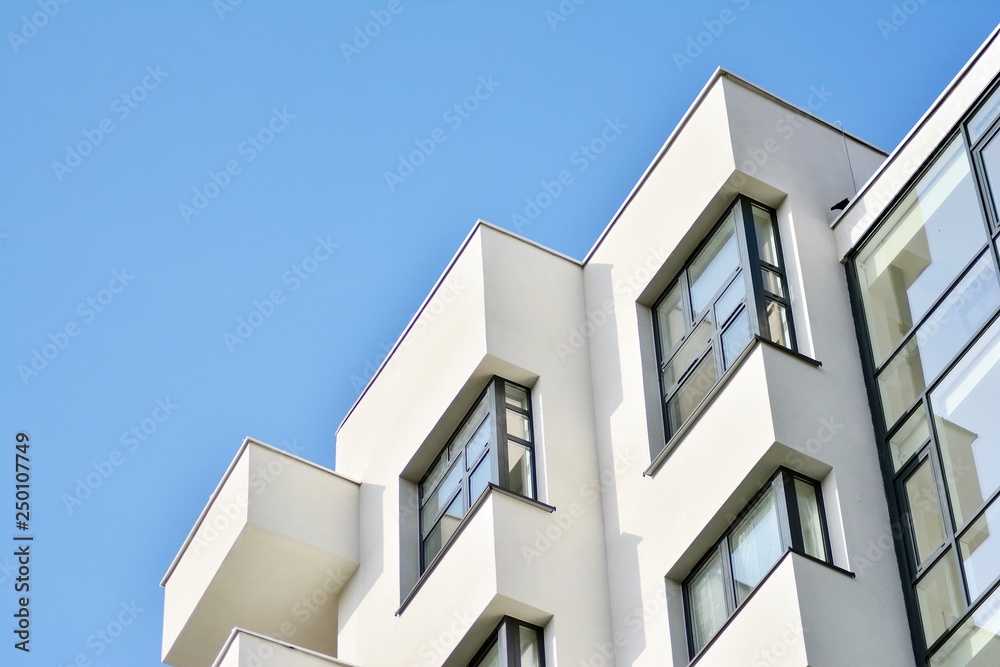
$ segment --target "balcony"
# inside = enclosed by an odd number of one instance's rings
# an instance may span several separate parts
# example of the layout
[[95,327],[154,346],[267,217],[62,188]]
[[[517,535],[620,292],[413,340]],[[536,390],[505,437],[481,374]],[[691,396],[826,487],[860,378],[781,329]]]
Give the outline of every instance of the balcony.
[[216,667],[256,667],[260,665],[275,664],[285,667],[354,667],[348,663],[293,645],[238,628],[233,630],[213,664]]
[[341,590],[359,566],[359,485],[329,470],[249,438],[243,444],[160,584],[165,588],[162,660],[176,667],[204,667],[211,664],[235,626],[283,640],[326,655],[336,654],[337,602]]
[[877,634],[864,626],[865,621],[856,611],[858,582],[847,573],[789,551],[692,663],[692,667],[728,667],[735,664],[762,665],[777,667],[803,667],[817,665],[852,667],[856,665],[899,664],[899,657],[889,654],[890,646],[877,644]]

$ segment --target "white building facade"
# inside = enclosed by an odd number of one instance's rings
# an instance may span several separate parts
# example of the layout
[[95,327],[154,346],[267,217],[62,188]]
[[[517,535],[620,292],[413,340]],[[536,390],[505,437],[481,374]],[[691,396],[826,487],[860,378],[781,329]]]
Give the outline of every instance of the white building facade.
[[1000,529],[1000,431],[993,403],[1000,394],[1000,138],[1000,45],[995,32],[891,155],[721,69],[714,74],[584,260],[574,260],[480,220],[341,425],[334,472],[248,438],[164,577],[163,661],[177,667],[323,666],[396,667],[685,666],[1000,666]]

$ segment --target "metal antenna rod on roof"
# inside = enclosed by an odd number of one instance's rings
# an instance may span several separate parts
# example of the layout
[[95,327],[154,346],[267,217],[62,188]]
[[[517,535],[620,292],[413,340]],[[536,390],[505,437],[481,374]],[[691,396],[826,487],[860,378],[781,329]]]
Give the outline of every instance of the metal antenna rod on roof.
[[846,139],[846,135],[842,121],[837,120],[834,124],[840,126],[842,137],[844,143],[845,155],[846,155],[850,171],[854,193],[856,195],[858,190],[857,187],[855,177]]

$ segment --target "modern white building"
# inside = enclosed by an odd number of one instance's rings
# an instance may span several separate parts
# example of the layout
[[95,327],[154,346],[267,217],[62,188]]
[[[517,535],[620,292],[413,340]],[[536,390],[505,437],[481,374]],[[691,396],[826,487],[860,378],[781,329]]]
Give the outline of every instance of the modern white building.
[[836,666],[1000,666],[1000,341],[998,252],[1000,167],[1000,43],[996,31],[890,155],[722,69],[713,75],[584,260],[569,258],[483,221],[478,222],[338,430],[335,472],[248,438],[164,577],[163,661],[177,667],[347,666],[368,667]]

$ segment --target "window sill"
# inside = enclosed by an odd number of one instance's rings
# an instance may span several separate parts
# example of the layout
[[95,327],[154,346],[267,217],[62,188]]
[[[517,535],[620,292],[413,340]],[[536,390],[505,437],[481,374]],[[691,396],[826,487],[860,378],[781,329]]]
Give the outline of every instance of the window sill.
[[401,615],[431,575],[445,555],[488,498],[495,493],[507,496],[550,513],[556,511],[555,507],[504,489],[493,483],[489,483],[487,488],[472,505],[469,510],[459,523],[453,533],[428,565],[411,590],[402,600],[399,607],[395,613],[397,617]]
[[651,462],[642,475],[651,478],[668,458],[672,452],[680,443],[714,401],[715,397],[721,392],[742,366],[745,361],[757,348],[758,344],[778,350],[817,368],[822,366],[821,362],[798,352],[789,349],[756,335],[749,345],[743,350],[730,367],[722,375],[716,384],[706,395],[692,413],[690,417],[681,425]]
[[761,589],[772,575],[784,562],[792,554],[809,561],[816,563],[850,578],[855,580],[856,574],[823,560],[796,550],[789,548],[784,553],[767,572],[743,601],[726,620],[701,650],[688,662],[687,667],[694,667],[702,658],[735,620],[740,613]]

